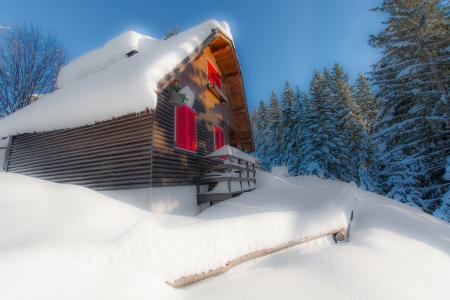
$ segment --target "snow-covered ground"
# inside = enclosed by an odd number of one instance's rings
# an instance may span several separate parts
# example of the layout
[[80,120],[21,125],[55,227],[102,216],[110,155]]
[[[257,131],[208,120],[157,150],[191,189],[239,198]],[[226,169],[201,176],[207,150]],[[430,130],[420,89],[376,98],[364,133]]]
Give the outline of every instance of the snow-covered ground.
[[[197,217],[187,217],[150,213],[112,199],[83,187],[56,184],[15,174],[0,172],[0,299],[300,299],[448,299],[449,291],[448,278],[450,267],[450,225],[418,210],[382,196],[360,190],[351,184],[308,177],[288,177],[259,173],[256,190],[207,209]],[[239,265],[225,274],[176,290],[165,283],[183,276],[214,269],[225,262],[258,249],[270,248],[279,243],[346,224],[350,211],[354,211],[354,218],[351,225],[350,242],[335,244],[329,236]]]

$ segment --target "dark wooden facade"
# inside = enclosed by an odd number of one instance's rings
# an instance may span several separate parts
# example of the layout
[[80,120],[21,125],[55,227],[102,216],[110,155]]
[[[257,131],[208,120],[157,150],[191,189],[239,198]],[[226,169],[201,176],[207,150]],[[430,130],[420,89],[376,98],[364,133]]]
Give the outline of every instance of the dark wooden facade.
[[128,115],[118,119],[78,128],[37,134],[24,134],[13,137],[7,167],[7,172],[17,173],[61,183],[68,183],[82,185],[96,190],[130,188],[140,188],[149,187],[152,149],[152,129],[153,112],[148,111],[137,114]]
[[[177,80],[180,87],[189,86],[195,96],[193,107],[197,117],[197,153],[175,148],[174,138],[175,128],[175,109],[167,103],[169,94],[163,88],[159,93],[156,109],[133,114],[87,126],[50,132],[18,135],[13,137],[6,164],[7,172],[19,173],[56,182],[82,185],[97,190],[129,189],[136,188],[190,185],[195,184],[198,165],[222,163],[215,158],[207,161],[198,159],[214,151],[214,124],[225,130],[226,144],[252,151],[253,145],[241,79],[241,95],[236,87],[236,75],[226,77],[229,72],[240,71],[231,42],[217,32],[208,39],[208,44],[198,49],[198,54],[194,53],[176,77],[164,77],[162,87]],[[222,91],[230,101],[222,103],[208,88],[208,81],[206,68],[207,60],[216,66],[223,79]],[[228,66],[230,57],[235,59],[233,68]],[[229,47],[222,47],[225,42]]]

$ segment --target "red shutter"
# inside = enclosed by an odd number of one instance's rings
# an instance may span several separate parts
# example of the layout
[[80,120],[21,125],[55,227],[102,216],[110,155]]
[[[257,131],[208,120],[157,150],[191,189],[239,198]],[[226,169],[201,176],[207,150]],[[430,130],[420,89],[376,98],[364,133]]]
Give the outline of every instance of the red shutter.
[[176,146],[182,148],[186,148],[187,146],[187,141],[186,136],[187,132],[186,123],[186,117],[185,106],[181,106],[176,108]]
[[210,61],[207,61],[207,66],[208,80],[212,83],[214,83],[221,91],[221,78],[219,74]]
[[190,108],[184,105],[176,108],[176,125],[175,123],[176,131],[176,147],[196,152],[197,148],[196,125],[196,112]]
[[223,130],[220,130],[220,148],[224,146],[225,145],[225,141],[224,132]]
[[[214,128],[214,136],[215,150],[217,150],[224,146],[225,144],[225,139],[224,132],[220,127],[216,126]],[[223,160],[227,159],[226,158],[224,155],[223,157],[219,157]]]
[[190,109],[188,110],[187,111],[189,116],[188,120],[189,134],[189,143],[188,150],[194,151],[194,153],[197,149],[196,127],[196,112]]
[[219,127],[215,126],[214,129],[214,149],[217,150],[221,147],[219,147],[219,141],[220,139],[219,134],[220,136],[219,131]]

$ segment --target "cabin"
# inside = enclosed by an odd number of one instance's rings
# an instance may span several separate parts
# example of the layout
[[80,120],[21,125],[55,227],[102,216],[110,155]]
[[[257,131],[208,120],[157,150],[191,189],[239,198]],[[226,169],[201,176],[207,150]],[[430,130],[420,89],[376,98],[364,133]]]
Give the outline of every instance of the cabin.
[[[204,177],[212,169],[230,171],[229,167],[239,161],[244,164],[238,168],[239,178],[254,176],[254,162],[242,159],[246,153],[254,151],[254,146],[242,75],[232,36],[227,23],[210,20],[163,41],[133,32],[126,32],[107,43],[103,48],[95,50],[73,61],[62,69],[57,81],[58,90],[41,98],[28,106],[0,120],[0,138],[9,136],[3,166],[4,171],[22,174],[59,183],[75,184],[93,189],[113,198],[153,212],[195,216],[215,200],[223,200],[231,196],[199,200],[198,193],[209,192],[220,180],[209,180]],[[171,103],[177,87],[184,97],[182,106]],[[250,190],[253,179],[240,179],[241,191]],[[224,152],[219,156],[213,153],[222,148]]]

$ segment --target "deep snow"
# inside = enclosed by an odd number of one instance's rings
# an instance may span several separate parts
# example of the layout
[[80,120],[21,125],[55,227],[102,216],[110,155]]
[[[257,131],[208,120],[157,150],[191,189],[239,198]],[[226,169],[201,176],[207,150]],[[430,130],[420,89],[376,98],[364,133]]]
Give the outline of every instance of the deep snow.
[[[14,174],[0,173],[0,287],[0,299],[44,298],[49,299],[149,299],[290,299],[294,298],[361,299],[446,299],[450,290],[447,283],[450,267],[450,225],[418,210],[382,196],[360,190],[352,184],[309,177],[279,177],[266,173],[259,174],[256,190],[207,209],[196,218],[149,213],[81,187],[57,184]],[[204,266],[211,267],[242,252],[278,243],[282,240],[332,226],[345,224],[350,210],[354,211],[349,243],[336,244],[328,237],[245,263],[220,276],[177,290],[163,282],[184,273],[197,272]]]

